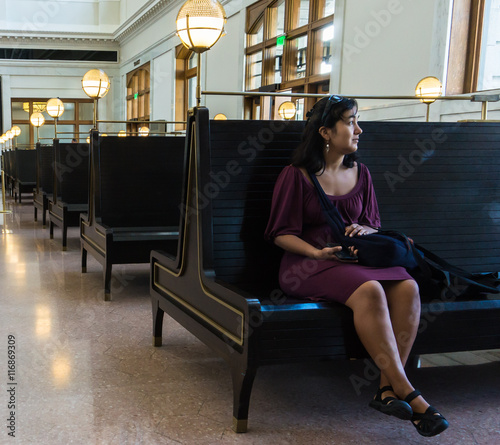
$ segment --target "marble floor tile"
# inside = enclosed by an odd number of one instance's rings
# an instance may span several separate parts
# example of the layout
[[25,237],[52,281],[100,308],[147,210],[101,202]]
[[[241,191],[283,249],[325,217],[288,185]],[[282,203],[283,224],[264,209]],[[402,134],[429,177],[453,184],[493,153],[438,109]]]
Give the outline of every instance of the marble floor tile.
[[[370,409],[367,404],[377,389],[375,380],[366,378],[366,365],[361,361],[308,363],[263,367],[258,370],[252,394],[248,434],[235,434],[232,430],[232,387],[229,369],[224,361],[172,319],[165,316],[162,348],[152,347],[152,320],[149,290],[149,265],[118,265],[113,268],[112,301],[104,301],[102,266],[89,255],[87,273],[82,273],[78,228],[69,228],[68,249],[62,252],[60,229],[51,240],[49,230],[33,220],[33,208],[28,201],[17,205],[8,197],[7,206],[13,213],[0,215],[0,386],[0,444],[32,445],[225,444],[321,445],[330,444],[420,444],[430,442],[417,434],[411,423],[384,416]],[[409,371],[412,381],[449,420],[452,427],[432,440],[433,444],[500,445],[500,350],[422,356],[422,368]],[[15,373],[8,375],[7,346],[15,343]],[[14,405],[15,438],[8,436],[11,395]],[[355,386],[355,377],[364,378],[366,384]]]

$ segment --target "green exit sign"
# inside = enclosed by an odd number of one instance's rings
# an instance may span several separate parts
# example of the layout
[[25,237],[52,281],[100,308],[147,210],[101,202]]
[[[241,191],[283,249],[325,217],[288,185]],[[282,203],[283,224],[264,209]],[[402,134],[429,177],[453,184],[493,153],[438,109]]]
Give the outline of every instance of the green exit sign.
[[138,99],[138,93],[135,93],[134,96],[134,100]]
[[286,37],[284,34],[283,36],[277,37],[277,41],[276,42],[277,46],[284,46],[286,38]]

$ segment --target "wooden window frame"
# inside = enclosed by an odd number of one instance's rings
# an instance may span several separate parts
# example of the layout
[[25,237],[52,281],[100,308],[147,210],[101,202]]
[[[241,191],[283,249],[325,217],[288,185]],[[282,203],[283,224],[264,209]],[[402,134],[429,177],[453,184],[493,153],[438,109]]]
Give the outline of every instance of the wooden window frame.
[[[127,90],[126,102],[127,106],[127,121],[150,121],[150,62],[147,63],[139,67],[128,73],[126,78]],[[147,124],[137,124],[130,122],[127,125],[127,134],[138,134],[138,131],[141,126],[150,126]],[[137,93],[137,99],[134,97]]]
[[[80,120],[79,111],[79,105],[82,103],[93,103],[93,99],[83,99],[61,98],[62,104],[73,103],[75,107],[75,114],[74,119],[65,119],[63,114],[57,121],[58,125],[73,125],[75,130],[74,136],[79,140],[81,139],[79,132],[79,126],[93,126],[93,120]],[[30,122],[30,118],[33,112],[33,102],[46,102],[51,98],[11,98],[11,110],[12,108],[12,103],[17,102],[29,103],[28,119],[12,119],[12,125],[29,125],[29,148],[35,148],[36,142],[36,129]],[[44,125],[54,125],[55,121],[53,118],[46,118]],[[67,138],[71,138],[68,135]]]
[[[277,46],[276,36],[270,37],[269,25],[273,13],[273,9],[279,0],[260,0],[247,8],[246,23],[247,45],[245,52],[246,59],[245,64],[245,86],[248,91],[278,91],[287,90],[296,93],[324,90],[328,91],[330,73],[320,74],[317,62],[320,44],[320,29],[333,24],[334,14],[319,18],[324,8],[324,0],[319,1],[309,0],[309,22],[299,27],[293,26],[298,20],[300,0],[285,0],[285,13],[284,34],[286,39],[282,59],[281,82],[275,84],[275,53],[272,57],[273,48]],[[297,78],[294,74],[295,68],[294,52],[289,42],[302,36],[307,36],[306,70],[304,77]],[[249,89],[250,67],[250,56],[260,51],[263,55],[262,64],[262,81],[261,88]],[[263,42],[251,45],[249,35],[258,29],[263,23]],[[245,115],[252,114],[256,108],[255,101],[245,101]],[[261,107],[260,112],[261,117],[270,113]],[[306,100],[305,107],[312,106],[313,100]]]
[[[189,68],[189,60],[194,53],[181,44],[176,47],[176,65],[175,88],[175,121],[186,121],[187,114],[189,106],[189,80],[197,77],[197,67]],[[185,124],[176,124],[174,129],[178,131],[187,129]]]
[[477,90],[481,53],[485,0],[455,0],[453,7],[449,54],[447,73],[447,79],[446,94],[462,94],[476,92]]

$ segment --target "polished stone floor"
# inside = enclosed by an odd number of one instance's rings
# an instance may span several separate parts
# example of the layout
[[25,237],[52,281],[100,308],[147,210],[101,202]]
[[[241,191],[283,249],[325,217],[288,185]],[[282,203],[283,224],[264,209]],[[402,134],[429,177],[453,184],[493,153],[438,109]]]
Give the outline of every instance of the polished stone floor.
[[[0,443],[21,445],[112,444],[319,444],[472,444],[489,445],[500,444],[500,350],[422,357],[422,367],[409,372],[413,382],[450,421],[451,427],[437,438],[425,439],[418,435],[410,423],[385,416],[367,407],[376,387],[370,365],[362,361],[332,362],[263,367],[258,372],[252,395],[248,433],[239,435],[232,432],[232,388],[228,367],[214,353],[170,318],[166,316],[162,348],[153,348],[148,265],[115,266],[113,275],[112,301],[104,302],[102,268],[90,255],[87,274],[81,274],[78,229],[70,228],[67,251],[61,250],[61,232],[56,227],[54,240],[49,239],[49,230],[34,220],[32,203],[17,204],[9,197],[5,206],[13,213],[1,215],[0,270]],[[15,358],[11,353],[9,370],[8,346],[15,346]]]

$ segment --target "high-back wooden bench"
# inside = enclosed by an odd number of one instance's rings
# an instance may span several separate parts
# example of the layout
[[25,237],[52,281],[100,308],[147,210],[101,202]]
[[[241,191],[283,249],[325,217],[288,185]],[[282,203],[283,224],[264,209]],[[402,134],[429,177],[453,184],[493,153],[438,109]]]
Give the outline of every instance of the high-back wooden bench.
[[92,132],[91,174],[90,195],[90,211],[88,215],[82,215],[80,229],[82,260],[82,272],[86,271],[88,251],[103,265],[105,299],[110,300],[112,264],[149,263],[151,250],[160,249],[176,253],[179,228],[182,177],[184,169],[185,141],[184,136],[148,137],[136,137],[100,136],[98,132]]
[[[361,358],[368,356],[355,333],[350,309],[340,304],[297,300],[284,295],[277,283],[280,251],[263,240],[275,181],[300,138],[304,122],[240,121],[208,121],[208,110],[201,108],[188,118],[187,144],[190,149],[190,161],[185,180],[185,210],[177,257],[157,251],[151,254],[151,294],[153,310],[153,341],[156,346],[162,345],[162,323],[164,311],[226,359],[231,368],[233,385],[233,428],[238,432],[246,432],[250,394],[258,366],[311,360]],[[494,272],[500,270],[500,239],[497,202],[500,189],[499,164],[500,126],[492,124],[362,122],[360,160],[370,168],[373,176],[384,227],[403,230],[424,246],[471,271]],[[439,298],[423,295],[421,323],[412,355],[430,353],[500,348],[500,298],[477,293],[462,301],[452,294]]]
[[14,187],[15,179],[15,163],[14,154],[15,154],[13,150],[7,150],[2,153],[3,161],[3,166],[5,177],[5,186],[6,188],[5,195],[13,196]]
[[14,164],[15,168],[14,189],[14,196],[15,200],[21,203],[23,194],[29,193],[33,197],[33,190],[36,184],[36,150],[24,149],[14,149],[14,155],[15,159]]
[[46,228],[46,218],[48,207],[48,203],[52,196],[54,184],[54,149],[53,145],[37,143],[36,150],[36,184],[33,197],[34,205],[34,220],[37,221],[38,217],[38,211],[40,211],[42,216],[42,226]]
[[66,251],[67,243],[67,231],[68,227],[79,226],[80,214],[88,211],[89,158],[89,144],[85,143],[61,143],[58,139],[54,139],[54,182],[52,199],[49,199],[49,206],[50,238],[53,238],[54,225],[62,229],[62,249]]

